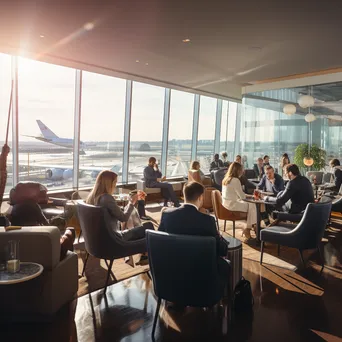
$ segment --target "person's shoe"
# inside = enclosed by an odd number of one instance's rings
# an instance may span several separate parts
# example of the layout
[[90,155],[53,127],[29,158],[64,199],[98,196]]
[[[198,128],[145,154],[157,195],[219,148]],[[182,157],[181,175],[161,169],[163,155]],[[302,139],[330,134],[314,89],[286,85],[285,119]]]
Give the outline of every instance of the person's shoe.
[[251,239],[251,232],[250,234],[251,228],[245,228],[244,230],[243,228],[242,234],[242,238],[244,235],[246,239]]

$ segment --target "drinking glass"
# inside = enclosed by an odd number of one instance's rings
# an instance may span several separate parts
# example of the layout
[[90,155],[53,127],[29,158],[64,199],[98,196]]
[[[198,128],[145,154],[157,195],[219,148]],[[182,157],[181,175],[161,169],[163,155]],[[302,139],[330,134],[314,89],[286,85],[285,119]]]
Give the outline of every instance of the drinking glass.
[[20,269],[20,264],[19,249],[20,241],[18,240],[10,240],[8,243],[8,248],[7,265],[6,263],[7,268],[7,272],[11,273],[15,273],[19,271]]

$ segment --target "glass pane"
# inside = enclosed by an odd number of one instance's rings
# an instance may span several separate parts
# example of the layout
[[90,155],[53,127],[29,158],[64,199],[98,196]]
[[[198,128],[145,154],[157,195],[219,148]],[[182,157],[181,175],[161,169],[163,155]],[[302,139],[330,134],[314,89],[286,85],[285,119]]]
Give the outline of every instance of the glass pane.
[[[8,114],[10,98],[11,88],[11,56],[4,54],[0,54],[0,118],[1,128],[0,132],[1,136],[0,149],[0,153],[5,140],[5,138],[7,127]],[[5,193],[8,193],[13,186],[12,160],[12,153],[9,153],[7,160],[7,180],[5,188]],[[8,144],[11,149],[12,143],[12,119],[10,122],[8,140]]]
[[171,95],[170,112],[169,131],[168,154],[167,169],[167,176],[184,176],[188,174],[188,172],[191,156],[192,131],[193,121],[194,99],[194,95],[192,94],[175,90],[171,90]]
[[87,72],[83,72],[82,87],[81,141],[82,151],[80,158],[80,170],[79,187],[93,185],[99,172],[104,169],[110,169],[117,173],[119,177],[119,183],[121,180],[122,172],[125,104],[126,84],[125,80],[93,73]]
[[138,82],[134,82],[133,86],[132,101],[130,147],[129,168],[128,181],[135,181],[143,177],[143,170],[148,163],[149,157],[154,156],[160,164],[162,145],[163,112],[164,110],[164,88],[153,86]]
[[217,99],[203,96],[201,96],[200,101],[199,123],[198,138],[197,154],[197,158],[200,163],[202,171],[207,173],[209,170],[211,160],[212,162],[214,151],[215,125],[216,123],[216,115]]
[[73,152],[74,115],[75,81],[75,70],[55,65],[40,62],[19,57],[18,64],[19,94],[19,180],[24,181],[28,180],[42,183],[52,190],[60,188],[71,188],[73,177]]

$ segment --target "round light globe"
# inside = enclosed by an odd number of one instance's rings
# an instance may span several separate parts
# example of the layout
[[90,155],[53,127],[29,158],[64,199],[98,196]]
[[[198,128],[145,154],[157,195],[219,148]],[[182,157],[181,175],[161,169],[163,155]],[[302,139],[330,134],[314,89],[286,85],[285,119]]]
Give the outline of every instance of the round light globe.
[[292,115],[296,113],[296,106],[292,104],[286,104],[283,108],[283,112],[287,115]]
[[308,167],[311,167],[314,163],[314,162],[313,158],[309,157],[305,157],[303,160],[304,165]]
[[315,102],[313,97],[309,95],[303,95],[299,97],[298,102],[299,106],[303,108],[306,108],[314,106],[314,102]]
[[316,120],[316,116],[314,114],[310,113],[309,113],[305,115],[305,121],[309,123],[314,121]]

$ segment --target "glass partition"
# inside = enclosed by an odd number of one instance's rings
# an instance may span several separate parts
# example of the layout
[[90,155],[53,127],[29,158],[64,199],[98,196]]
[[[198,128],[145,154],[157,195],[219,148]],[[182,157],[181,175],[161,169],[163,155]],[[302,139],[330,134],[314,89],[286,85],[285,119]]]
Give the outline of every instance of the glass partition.
[[18,68],[19,144],[19,181],[36,181],[45,185],[51,190],[62,188],[72,188],[73,173],[74,117],[75,85],[75,69],[68,68],[36,61],[24,58],[18,58]]
[[124,128],[125,106],[126,84],[125,80],[93,73],[83,71],[82,84],[81,128],[81,149],[80,158],[79,187],[93,185],[98,174],[102,170],[109,169],[118,174],[118,181],[121,182],[122,173]]

